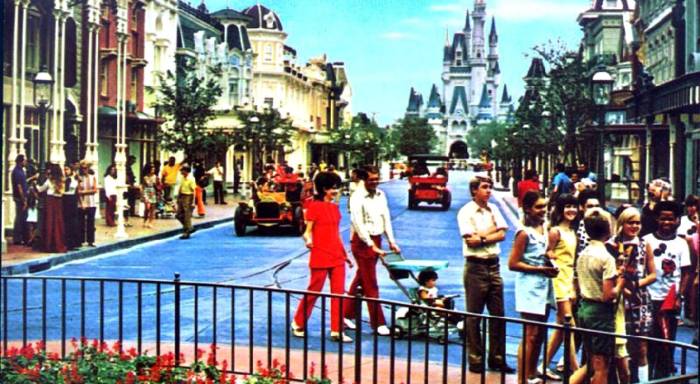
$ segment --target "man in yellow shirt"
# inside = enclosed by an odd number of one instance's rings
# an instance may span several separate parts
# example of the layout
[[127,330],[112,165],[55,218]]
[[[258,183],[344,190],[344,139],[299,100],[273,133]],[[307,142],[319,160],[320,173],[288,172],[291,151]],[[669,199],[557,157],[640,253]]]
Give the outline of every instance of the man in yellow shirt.
[[164,186],[164,198],[169,201],[172,199],[172,194],[173,188],[177,182],[178,174],[180,170],[182,163],[176,163],[175,157],[171,156],[166,164],[162,166],[161,177],[161,181]]
[[193,205],[193,201],[196,185],[195,179],[189,176],[190,172],[190,168],[187,164],[180,168],[180,172],[182,175],[177,202],[177,212],[176,216],[183,226],[183,234],[179,239],[189,239],[192,232],[192,227],[191,220]]

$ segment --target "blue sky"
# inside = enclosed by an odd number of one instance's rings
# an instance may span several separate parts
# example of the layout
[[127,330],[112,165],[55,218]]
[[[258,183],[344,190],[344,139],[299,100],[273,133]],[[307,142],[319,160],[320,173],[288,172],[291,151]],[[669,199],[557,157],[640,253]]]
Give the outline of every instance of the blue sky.
[[[263,0],[261,4],[277,12],[288,35],[287,44],[298,50],[298,64],[303,64],[307,59],[325,53],[331,61],[344,61],[353,90],[352,112],[376,113],[376,118],[380,124],[388,124],[403,116],[411,85],[427,98],[432,83],[437,83],[439,88],[446,28],[452,33],[463,27],[465,11],[473,9],[474,0]],[[530,59],[524,56],[535,45],[558,39],[564,42],[571,48],[577,47],[582,34],[576,20],[577,15],[588,8],[590,0],[486,0],[488,17],[486,34],[489,30],[491,14],[495,16],[499,38],[500,67],[502,71],[501,81],[518,98],[523,92],[523,81]],[[257,2],[249,0],[205,0],[209,10],[214,11],[228,6],[239,11]],[[194,6],[201,0],[191,0]]]

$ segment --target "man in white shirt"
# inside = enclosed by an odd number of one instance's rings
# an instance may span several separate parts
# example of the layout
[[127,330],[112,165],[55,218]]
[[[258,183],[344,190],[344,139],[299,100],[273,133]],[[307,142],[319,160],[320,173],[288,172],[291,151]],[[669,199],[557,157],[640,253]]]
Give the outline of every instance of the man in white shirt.
[[[394,238],[386,194],[377,188],[379,181],[379,170],[373,166],[366,166],[367,177],[365,184],[365,188],[356,190],[350,198],[350,207],[351,221],[354,232],[351,238],[351,249],[357,263],[358,269],[347,294],[354,296],[357,292],[358,287],[362,287],[364,297],[371,298],[378,298],[379,294],[376,273],[376,264],[379,257],[383,257],[387,253],[381,249],[381,235],[386,235],[391,250],[399,254],[400,250]],[[375,303],[368,303],[371,327],[380,335],[385,336],[391,333],[387,326],[381,307]],[[344,310],[346,327],[354,330],[355,304],[349,302]]]
[[225,177],[224,169],[222,166],[220,161],[217,161],[214,167],[205,173],[212,176],[213,180],[214,192],[215,204],[227,204],[224,200],[223,184]]
[[[470,180],[469,185],[473,200],[460,209],[457,218],[461,235],[463,239],[463,254],[465,258],[465,264],[463,276],[467,311],[481,314],[486,306],[491,316],[504,316],[503,293],[503,281],[500,274],[499,260],[500,250],[499,243],[505,239],[505,233],[508,226],[499,210],[495,205],[488,202],[492,192],[493,182],[489,177],[477,176]],[[510,373],[515,372],[505,362],[505,323],[498,321],[489,321],[489,354],[488,361],[490,369]],[[469,368],[471,372],[480,373],[484,371],[484,350],[478,318],[468,317],[466,324],[467,346],[469,353]]]

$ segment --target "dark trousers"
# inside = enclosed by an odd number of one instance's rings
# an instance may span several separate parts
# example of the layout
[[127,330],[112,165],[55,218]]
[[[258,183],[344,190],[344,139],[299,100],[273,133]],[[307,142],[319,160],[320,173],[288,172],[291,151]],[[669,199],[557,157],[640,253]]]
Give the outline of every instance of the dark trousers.
[[[376,266],[378,259],[378,255],[354,233],[351,243],[351,250],[356,260],[358,269],[354,278],[349,287],[348,295],[352,296],[356,295],[359,287],[361,287],[363,297],[370,298],[379,298],[379,293],[376,272]],[[367,302],[370,319],[370,323],[373,329],[385,324],[387,324],[380,304]],[[358,314],[355,313],[356,303],[349,303],[345,308],[344,316],[349,319],[355,319]],[[377,247],[381,247],[381,236],[372,236]]]
[[24,244],[28,240],[27,219],[27,209],[25,209],[23,202],[19,200],[15,200],[15,217],[13,231],[13,240],[14,244]]
[[[674,373],[674,348],[671,346],[657,344],[650,342],[648,348],[648,360],[650,371],[650,379],[657,379],[669,377]],[[668,340],[675,340],[677,327],[677,311],[660,310],[664,301],[652,301],[653,324],[650,337]]]
[[180,221],[183,226],[183,230],[186,234],[192,231],[192,226],[191,221],[193,205],[194,196],[190,194],[180,194],[178,198],[177,205],[177,209],[176,218]]
[[105,210],[105,217],[106,225],[111,227],[116,226],[115,217],[116,211],[117,197],[116,195],[107,196]]
[[234,194],[238,194],[239,193],[240,183],[240,177],[234,177],[233,188],[233,192]]
[[96,207],[91,207],[87,208],[79,208],[78,213],[79,221],[78,219],[79,231],[79,240],[81,243],[86,242],[89,244],[94,244],[95,240],[95,217]]
[[81,233],[79,223],[79,216],[77,203],[78,201],[76,194],[64,194],[62,198],[63,206],[64,234],[64,244],[69,249],[78,248],[81,244]]
[[223,181],[215,181],[213,182],[214,192],[214,196],[215,202],[216,204],[220,204],[224,203],[223,185]]
[[[490,316],[504,316],[503,291],[503,281],[501,277],[498,263],[490,265],[480,264],[465,261],[463,280],[466,294],[465,298],[467,311],[471,313],[481,314],[486,306]],[[501,321],[488,320],[489,332],[488,364],[492,366],[498,366],[505,363],[505,324]],[[482,343],[480,324],[483,321],[479,318],[469,316],[466,322],[466,333],[469,365],[484,365],[483,359],[485,347]]]

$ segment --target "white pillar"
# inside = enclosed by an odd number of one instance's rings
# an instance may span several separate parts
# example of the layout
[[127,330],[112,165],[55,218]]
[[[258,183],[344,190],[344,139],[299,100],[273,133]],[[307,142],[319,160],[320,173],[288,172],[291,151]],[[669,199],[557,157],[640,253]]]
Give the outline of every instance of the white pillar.
[[675,166],[676,144],[677,138],[676,132],[677,132],[675,119],[668,118],[667,120],[669,124],[669,180],[672,187],[675,187]]
[[25,115],[25,108],[26,100],[25,96],[26,92],[26,86],[25,82],[26,72],[26,65],[27,17],[27,13],[30,1],[28,0],[24,0],[22,3],[22,38],[20,62],[20,103],[19,130],[18,153],[25,153],[24,145],[27,141],[24,135]]
[[[13,45],[12,49],[12,53],[11,104],[10,117],[11,115],[8,159],[7,163],[8,180],[14,167],[15,159],[19,151],[19,141],[17,133],[17,75],[18,69],[17,56],[19,41],[19,12],[20,0],[15,0],[14,5]],[[6,191],[11,192],[10,183],[6,183]]]
[[99,72],[101,68],[99,60],[99,39],[100,29],[97,25],[94,30],[95,31],[94,38],[94,43],[93,75],[94,84],[93,91],[93,102],[89,107],[93,110],[92,135],[92,139],[90,146],[91,160],[96,164],[98,164],[99,158],[99,154],[98,150],[99,146],[99,123],[98,116],[99,108],[98,99],[100,91],[99,78]]
[[[92,74],[95,69],[95,66],[93,62],[93,44],[94,26],[92,22],[89,22],[88,28],[87,49],[87,65],[86,69],[87,77],[86,98],[85,115],[86,113],[85,125],[86,139],[85,137],[86,149],[85,159],[91,159],[91,151],[94,149],[91,144],[92,144],[92,111],[93,107],[91,102],[93,99],[92,95],[93,91]],[[89,9],[88,12],[93,11]]]
[[[125,32],[126,26],[126,17],[120,20],[118,15],[118,36],[117,59],[117,114],[115,163],[118,175],[117,180],[117,230],[114,237],[122,239],[127,238],[128,234],[125,229],[124,215],[123,214],[124,200],[123,195],[126,190],[125,166],[126,162],[125,126],[126,120],[126,67],[127,45],[127,36]],[[117,14],[126,16],[126,9],[120,8]]]
[[66,161],[65,150],[64,130],[65,120],[65,101],[67,94],[65,84],[65,72],[66,40],[66,30],[67,10],[64,3],[64,11],[62,15],[60,23],[61,27],[60,52],[60,74],[58,87],[60,91],[59,95],[59,99],[54,101],[59,108],[59,118],[56,124],[57,137],[56,144],[56,152],[57,156],[56,161],[62,168]]
[[646,129],[645,153],[645,174],[646,176],[645,185],[649,183],[652,179],[651,170],[651,160],[652,134],[651,128],[648,126]]
[[[59,100],[61,96],[60,89],[60,77],[59,73],[60,51],[60,46],[54,46],[54,62],[52,78],[54,79],[53,93],[52,98],[53,102],[51,120],[51,124],[46,123],[46,130],[50,125],[49,146],[49,161],[56,163],[58,162],[57,145],[58,139],[56,131],[58,127],[59,111]],[[54,44],[60,44],[59,42],[61,38],[60,31],[60,21],[62,18],[62,11],[57,8],[61,5],[57,3],[56,8],[53,13],[54,17]]]

